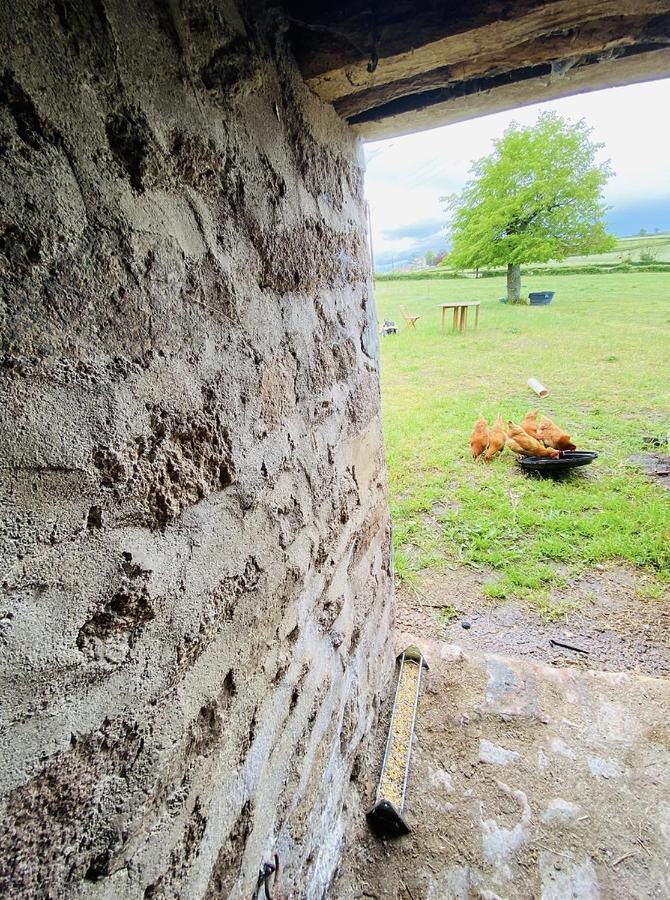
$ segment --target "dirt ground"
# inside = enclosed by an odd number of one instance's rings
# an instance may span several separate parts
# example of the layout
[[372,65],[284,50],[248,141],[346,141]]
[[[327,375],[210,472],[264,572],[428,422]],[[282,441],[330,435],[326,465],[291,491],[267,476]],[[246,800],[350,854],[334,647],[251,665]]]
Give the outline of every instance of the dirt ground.
[[630,457],[630,461],[638,466],[650,477],[658,484],[666,490],[670,490],[670,456],[660,453],[646,453]]
[[[400,588],[396,623],[398,653],[411,642],[420,646],[430,666],[422,687],[404,815],[412,830],[408,836],[391,840],[378,839],[368,828],[364,814],[374,805],[393,696],[387,696],[376,759],[369,760],[359,779],[360,801],[357,832],[349,836],[348,849],[330,896],[342,900],[377,898],[385,900],[581,900],[670,897],[670,597],[644,598],[644,575],[610,565],[583,574],[568,586],[576,605],[559,622],[545,623],[533,607],[511,602],[487,601],[480,591],[490,572],[461,569],[431,577],[418,589]],[[439,620],[445,607],[457,613],[447,625]]]
[[[368,830],[363,813],[374,803],[378,768],[371,767],[362,786],[358,833],[351,835],[339,878],[329,896],[343,900],[378,898],[386,900],[533,900],[595,900],[599,898],[667,898],[670,894],[670,730],[668,726],[670,680],[638,675],[597,672],[462,650],[439,641],[419,640],[430,666],[422,690],[404,815],[413,830],[406,838],[379,840]],[[398,644],[416,639],[416,635],[402,635]]]
[[[639,672],[657,676],[670,676],[670,592],[659,598],[645,598],[645,575],[616,566],[600,567],[571,581],[566,593],[575,605],[558,621],[546,623],[532,605],[515,602],[489,600],[481,593],[482,584],[492,576],[488,571],[461,568],[426,579],[419,588],[400,588],[398,593],[397,627],[405,631],[457,644],[465,650],[481,650],[564,665],[604,670]],[[453,608],[458,613],[448,625],[441,622],[441,611]],[[579,649],[573,650],[551,643],[553,640]]]

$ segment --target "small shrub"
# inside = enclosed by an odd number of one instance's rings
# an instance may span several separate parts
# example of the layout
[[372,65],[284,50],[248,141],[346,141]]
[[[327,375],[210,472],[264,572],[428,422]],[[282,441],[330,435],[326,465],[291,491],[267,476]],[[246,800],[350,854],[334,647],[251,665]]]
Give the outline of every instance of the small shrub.
[[424,270],[415,272],[397,273],[375,273],[375,281],[382,282],[405,281],[422,281],[429,280],[458,279],[466,277],[463,273],[437,268],[438,269]]
[[484,596],[490,599],[506,599],[510,593],[510,586],[502,581],[490,581],[483,584],[482,592]]
[[459,612],[453,605],[449,604],[438,609],[437,617],[439,624],[448,625],[459,616]]

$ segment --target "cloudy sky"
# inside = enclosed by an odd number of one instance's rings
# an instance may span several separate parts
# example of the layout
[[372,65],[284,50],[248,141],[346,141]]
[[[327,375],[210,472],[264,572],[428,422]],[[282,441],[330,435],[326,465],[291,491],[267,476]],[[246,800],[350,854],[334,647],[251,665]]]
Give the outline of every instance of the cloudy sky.
[[411,257],[428,249],[437,251],[446,249],[445,217],[438,198],[459,191],[467,180],[472,161],[490,152],[492,140],[499,137],[512,120],[525,125],[534,123],[540,110],[551,109],[572,120],[583,118],[593,127],[593,139],[606,144],[600,156],[610,159],[615,173],[606,189],[606,201],[611,207],[607,217],[610,231],[621,236],[638,233],[639,229],[670,231],[670,79],[585,94],[540,104],[399,138],[366,144],[366,189],[371,209],[376,268],[383,269],[404,263]]

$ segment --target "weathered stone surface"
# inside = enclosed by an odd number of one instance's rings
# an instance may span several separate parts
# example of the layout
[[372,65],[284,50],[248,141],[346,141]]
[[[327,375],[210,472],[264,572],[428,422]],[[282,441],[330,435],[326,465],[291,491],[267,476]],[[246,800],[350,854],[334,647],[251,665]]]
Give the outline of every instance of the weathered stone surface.
[[250,897],[260,864],[276,849],[282,858],[282,888],[295,896],[320,898],[332,878],[346,822],[343,805],[369,748],[383,679],[390,670],[391,583],[379,401],[376,326],[367,280],[361,167],[357,142],[331,109],[307,91],[283,46],[283,24],[266,11],[200,0],[177,4],[10,0],[0,10],[0,274],[3,401],[0,410],[2,593],[0,603],[1,753],[0,894],[33,898]]

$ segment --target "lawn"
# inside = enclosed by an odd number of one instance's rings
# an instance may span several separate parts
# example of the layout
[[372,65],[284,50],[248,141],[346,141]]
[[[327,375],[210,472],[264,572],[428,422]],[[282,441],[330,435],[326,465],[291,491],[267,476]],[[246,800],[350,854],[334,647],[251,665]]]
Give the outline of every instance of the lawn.
[[[631,455],[645,451],[644,436],[664,436],[670,425],[670,274],[571,275],[523,279],[523,291],[556,289],[554,303],[547,307],[507,306],[496,300],[505,293],[504,279],[380,282],[375,289],[378,317],[393,319],[401,325],[401,334],[381,339],[383,408],[397,577],[417,584],[425,574],[460,565],[482,567],[491,573],[483,591],[491,598],[511,597],[532,601],[549,617],[561,613],[560,589],[572,577],[594,565],[617,561],[644,570],[649,598],[663,595],[670,581],[670,496],[627,461]],[[593,465],[560,482],[526,477],[509,451],[492,463],[472,462],[468,441],[473,422],[481,411],[490,421],[498,415],[519,421],[529,408],[538,408],[570,432],[579,449],[597,450],[601,456]],[[462,334],[441,334],[439,303],[456,299],[481,299],[480,329]],[[550,395],[541,401],[525,386],[529,376],[535,376],[550,389]],[[404,327],[399,305],[420,316],[416,331]]]

